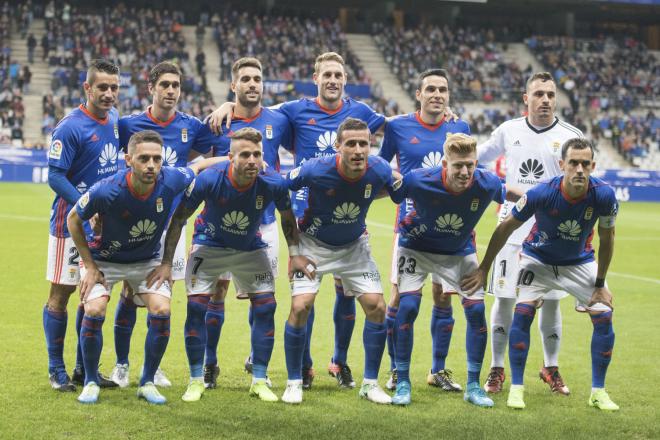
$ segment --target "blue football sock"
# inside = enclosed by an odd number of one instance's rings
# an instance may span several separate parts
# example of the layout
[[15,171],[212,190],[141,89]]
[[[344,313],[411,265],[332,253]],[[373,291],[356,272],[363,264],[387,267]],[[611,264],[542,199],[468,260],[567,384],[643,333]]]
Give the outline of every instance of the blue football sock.
[[345,365],[347,362],[347,355],[355,323],[356,308],[354,296],[345,296],[343,286],[335,281],[335,290],[336,296],[333,314],[333,319],[335,327],[335,344],[334,349],[333,362],[340,365]]
[[203,376],[203,370],[204,354],[206,342],[206,333],[205,318],[209,297],[205,295],[193,295],[188,297],[187,310],[187,315],[184,328],[185,346],[190,369],[190,376],[193,378],[198,378]]
[[402,381],[410,381],[409,376],[409,368],[413,346],[414,332],[414,323],[418,314],[421,300],[421,292],[410,292],[400,294],[400,300],[399,309],[396,316],[394,329],[395,341],[395,354],[398,379]]
[[66,332],[68,316],[66,311],[61,312],[49,311],[47,304],[43,310],[43,325],[46,341],[48,355],[49,365],[48,369],[50,374],[54,373],[58,369],[65,369],[63,357],[64,340]]
[[431,325],[432,347],[432,365],[431,372],[434,373],[445,369],[445,363],[451,340],[454,325],[453,310],[451,306],[447,307],[440,307],[436,305],[432,309]]
[[305,347],[306,333],[307,329],[306,325],[299,328],[291,326],[287,321],[285,325],[284,338],[284,345],[287,371],[289,380],[302,380],[303,352]]
[[467,325],[466,332],[466,342],[467,362],[468,378],[467,383],[475,382],[480,383],[480,375],[487,342],[487,326],[485,314],[485,305],[483,299],[474,300],[463,298],[462,303],[464,310]]
[[80,303],[77,308],[75,326],[77,338],[76,349],[76,368],[80,368],[84,370],[82,349],[80,343],[80,335],[83,318],[85,313],[84,310],[84,304]]
[[595,315],[591,315],[593,330],[591,345],[592,363],[592,388],[605,388],[605,378],[608,367],[610,363],[615,337],[613,330],[612,319],[612,312],[606,312]]
[[303,362],[302,364],[304,368],[311,368],[313,365],[313,361],[311,355],[311,340],[314,321],[315,315],[315,309],[313,305],[309,313],[307,322],[306,324],[305,343],[303,351]]
[[273,293],[262,293],[254,296],[250,299],[254,317],[253,324],[251,330],[251,341],[253,353],[253,379],[266,379],[266,370],[270,360],[274,344],[274,337],[275,331],[274,316],[276,309],[276,301]]
[[529,349],[530,337],[530,328],[535,316],[536,309],[533,305],[525,304],[517,304],[515,310],[509,338],[509,356],[511,371],[513,385],[523,385],[523,380],[525,367]]
[[140,383],[141,386],[148,382],[153,382],[155,373],[159,366],[169,341],[170,333],[170,314],[164,315],[158,315],[148,314],[149,327],[145,342],[145,357],[144,366]]
[[131,338],[133,330],[135,326],[136,320],[137,307],[132,300],[121,295],[116,311],[114,326],[115,348],[117,360],[116,361],[117,364],[129,364],[129,355]]
[[80,343],[83,354],[83,359],[85,374],[85,386],[90,382],[94,382],[98,384],[98,369],[100,356],[103,344],[102,326],[106,317],[92,317],[84,314],[81,330]]
[[217,350],[222,328],[225,318],[225,310],[224,301],[217,302],[209,301],[205,317],[206,330],[207,336],[205,352],[205,358],[204,363],[207,365],[217,365]]
[[[251,305],[248,309],[248,322],[251,330],[252,327],[254,318],[253,313],[253,312]],[[253,354],[252,347],[250,347],[250,359],[252,359]]]
[[390,370],[394,370],[396,368],[395,361],[395,351],[394,330],[395,320],[398,308],[388,306],[386,315],[387,337],[387,344],[388,354],[390,358]]
[[365,358],[364,379],[377,379],[383,354],[385,347],[387,335],[387,327],[385,323],[375,323],[365,319],[363,334],[363,342],[365,353]]

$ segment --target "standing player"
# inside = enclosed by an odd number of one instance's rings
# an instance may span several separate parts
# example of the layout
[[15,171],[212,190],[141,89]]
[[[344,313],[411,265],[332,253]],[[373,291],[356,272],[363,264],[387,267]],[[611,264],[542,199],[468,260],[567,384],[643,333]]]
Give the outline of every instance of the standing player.
[[[231,88],[236,95],[230,129],[220,137],[219,143],[214,150],[215,156],[224,156],[228,154],[233,133],[245,127],[252,127],[262,134],[263,160],[269,165],[279,172],[279,151],[280,145],[290,150],[291,140],[290,125],[285,115],[273,109],[262,107],[261,102],[263,91],[262,65],[258,59],[246,57],[238,60],[233,64]],[[224,303],[230,279],[229,274],[225,274],[218,281],[215,292],[209,302],[206,314],[206,327],[207,335],[204,370],[204,382],[206,388],[215,388],[219,369],[217,362],[217,347],[225,317]],[[276,222],[274,203],[270,203],[265,209],[259,232],[263,241],[268,245],[267,250],[273,273],[278,274],[279,234]],[[251,354],[245,361],[246,371],[252,373],[252,359]],[[253,323],[253,312],[250,307],[249,322]],[[240,294],[239,298],[243,299],[248,297]],[[312,377],[308,374],[310,382]]]
[[[131,136],[136,133],[145,130],[153,130],[160,134],[163,140],[163,166],[185,167],[189,159],[196,155],[208,153],[219,141],[219,137],[214,135],[207,126],[193,116],[175,110],[180,98],[183,75],[177,64],[165,61],[157,64],[149,72],[148,89],[152,97],[152,104],[142,113],[122,117],[119,121],[120,146],[125,149]],[[110,378],[121,387],[127,387],[129,383],[129,359],[130,341],[136,320],[136,306],[131,295],[123,291],[116,310],[114,330],[117,361]],[[174,280],[180,280],[184,278],[185,258],[185,229],[176,248],[172,278]],[[156,385],[166,387],[172,385],[159,367],[154,380]],[[178,204],[178,199],[173,205],[174,209]]]
[[[82,403],[94,403],[98,401],[99,387],[97,383],[98,365],[103,342],[102,331],[108,301],[113,285],[125,280],[149,311],[149,327],[145,343],[145,360],[137,396],[155,404],[162,404],[166,401],[153,384],[155,372],[165,351],[169,339],[171,287],[168,283],[154,285],[146,280],[147,274],[159,264],[160,237],[167,224],[170,211],[184,189],[190,185],[197,170],[219,161],[213,158],[187,168],[161,167],[163,141],[157,132],[147,130],[133,135],[128,143],[125,159],[128,168],[95,184],[76,204],[76,209],[69,212],[67,224],[82,260],[80,291],[85,310],[80,339],[85,367],[85,387],[77,399]],[[102,220],[99,233],[86,234],[82,223],[97,214]]]
[[[606,372],[610,362],[615,337],[612,326],[612,296],[605,282],[607,271],[613,255],[615,226],[618,204],[613,189],[603,181],[590,176],[595,167],[593,145],[585,139],[573,138],[562,144],[560,166],[563,173],[532,188],[522,197],[493,233],[485,256],[478,269],[464,280],[462,288],[473,292],[481,287],[497,254],[513,232],[534,216],[535,222],[532,231],[525,241],[520,259],[516,291],[518,296],[509,339],[509,356],[512,372],[512,382],[507,402],[508,407],[520,409],[525,408],[523,378],[530,340],[530,329],[538,304],[554,289],[566,289],[582,304],[587,304],[593,326],[591,345],[592,361],[592,392],[587,404],[603,410],[614,411],[620,409],[610,398],[604,388]],[[597,221],[600,244],[596,263],[592,245],[593,229]]]
[[[386,120],[384,116],[375,112],[368,105],[344,96],[344,90],[347,79],[343,58],[335,52],[327,52],[316,57],[313,79],[317,85],[318,95],[315,99],[304,98],[282,104],[278,110],[287,117],[292,127],[293,147],[296,168],[312,158],[336,155],[335,146],[338,126],[348,117],[356,118],[367,122],[369,129],[372,133],[382,127]],[[340,279],[335,278],[336,299],[333,316],[335,327],[335,348],[333,357],[328,367],[329,373],[337,379],[339,386],[350,388],[355,386],[351,371],[347,363],[347,354],[355,322],[355,300],[353,296],[345,295]],[[314,310],[312,309],[307,321],[308,325],[303,367],[303,382],[305,388],[310,388],[313,376],[312,361],[309,346],[313,326]],[[302,187],[295,192],[292,202],[293,210],[297,218],[302,218],[307,207],[308,188]],[[214,112],[209,122],[214,130],[219,130],[223,120],[230,115],[233,104],[226,103]]]
[[[261,134],[253,128],[244,128],[233,133],[229,155],[230,162],[216,166],[201,174],[176,212],[168,229],[163,262],[156,276],[158,280],[169,279],[173,252],[184,221],[195,211],[201,202],[205,202],[204,209],[196,221],[192,247],[186,268],[186,288],[188,295],[187,317],[185,327],[185,342],[190,368],[191,380],[182,399],[187,402],[199,401],[205,390],[202,373],[206,334],[205,314],[210,297],[216,290],[217,276],[229,270],[239,293],[247,294],[250,299],[254,320],[251,331],[251,340],[253,351],[253,378],[249,393],[271,403],[278,400],[266,383],[267,371],[274,343],[274,316],[276,305],[274,294],[274,278],[265,243],[258,234],[265,208],[273,201],[281,213],[283,232],[291,249],[297,249],[298,235],[285,182],[272,167],[262,173],[262,157]],[[308,260],[290,251],[292,269],[307,271]]]
[[[448,73],[443,69],[431,69],[420,73],[416,98],[420,105],[420,111],[392,118],[385,127],[383,142],[379,155],[389,162],[395,157],[400,172],[404,175],[417,168],[432,168],[440,165],[443,154],[443,146],[448,133],[461,133],[470,134],[469,125],[463,121],[445,121],[445,112],[449,102]],[[454,382],[450,370],[445,369],[445,361],[450,344],[454,321],[452,314],[451,296],[444,294],[439,280],[434,279],[432,284],[434,305],[431,321],[431,329],[433,348],[433,363],[426,382],[447,391],[461,391],[460,385]],[[393,334],[395,317],[399,306],[399,292],[397,286],[397,247],[398,237],[395,236],[395,243],[392,258],[391,279],[392,285],[391,296],[387,311],[388,345],[392,373],[386,387],[393,390],[396,386],[397,374],[394,363],[395,359]],[[407,198],[398,208],[396,221],[399,225],[413,209],[413,201]]]
[[[505,122],[494,131],[488,141],[478,147],[478,160],[483,163],[491,162],[504,153],[507,171],[506,184],[528,189],[544,178],[559,175],[560,147],[567,139],[584,136],[577,128],[558,120],[554,113],[556,105],[556,85],[550,73],[543,72],[532,75],[527,82],[523,100],[527,107],[527,116]],[[531,220],[513,234],[497,257],[491,279],[490,288],[495,296],[495,301],[491,311],[492,357],[491,370],[485,385],[486,391],[493,393],[501,391],[504,380],[504,358],[516,297],[515,289],[518,272],[519,255],[523,241],[530,232],[533,224]],[[558,371],[558,358],[562,333],[561,314],[559,300],[568,294],[558,289],[545,296],[540,312],[539,326],[544,354],[544,365],[540,372],[541,379],[547,383],[553,392],[566,395],[570,393]],[[513,203],[505,202],[498,216],[501,222],[511,211]]]
[[307,328],[306,323],[324,274],[331,273],[342,280],[346,295],[355,295],[363,308],[366,316],[363,337],[365,356],[364,380],[359,395],[375,403],[390,404],[392,399],[377,385],[378,373],[386,341],[385,310],[379,271],[371,256],[366,229],[365,220],[370,204],[383,189],[391,191],[393,171],[387,162],[375,156],[369,156],[370,144],[370,132],[366,122],[348,117],[338,128],[335,156],[321,157],[308,161],[290,172],[287,179],[291,190],[297,191],[304,187],[309,188],[309,206],[299,223],[301,231],[299,252],[314,261],[316,268],[311,279],[305,279],[303,272],[296,273],[293,279],[291,310],[285,326],[285,349],[288,377],[287,387],[281,400],[287,403],[301,403],[303,395],[302,380],[303,356]]
[[444,154],[441,167],[422,168],[405,175],[402,185],[393,192],[392,201],[399,203],[410,200],[412,208],[399,224],[399,232],[397,260],[397,278],[400,295],[400,303],[394,326],[395,355],[398,378],[395,395],[392,400],[394,404],[407,405],[411,400],[411,388],[409,373],[413,342],[414,323],[418,314],[424,282],[430,272],[435,283],[441,280],[460,293],[467,323],[466,345],[468,372],[467,389],[464,397],[466,401],[482,407],[493,407],[493,401],[486,396],[478,382],[487,341],[487,326],[485,317],[484,292],[480,289],[470,295],[458,288],[462,277],[471,272],[478,266],[474,236],[474,228],[491,201],[503,204],[505,196],[511,200],[518,200],[519,194],[506,190],[496,175],[476,168],[476,140],[462,133],[448,135],[444,145]]
[[[43,324],[48,352],[50,381],[52,388],[61,391],[75,391],[75,387],[65,369],[63,351],[67,322],[67,302],[81,280],[78,266],[79,254],[68,230],[66,220],[68,213],[84,192],[101,178],[117,172],[118,130],[118,113],[113,107],[118,97],[119,85],[119,67],[105,60],[92,60],[83,86],[86,96],[86,102],[75,109],[58,124],[53,133],[49,156],[49,186],[57,193],[52,206],[48,254],[47,279],[51,284],[48,301],[43,311]],[[82,376],[82,357],[79,349],[74,376]],[[78,308],[77,330],[83,315],[82,307]],[[102,377],[95,380],[106,386],[113,383]]]

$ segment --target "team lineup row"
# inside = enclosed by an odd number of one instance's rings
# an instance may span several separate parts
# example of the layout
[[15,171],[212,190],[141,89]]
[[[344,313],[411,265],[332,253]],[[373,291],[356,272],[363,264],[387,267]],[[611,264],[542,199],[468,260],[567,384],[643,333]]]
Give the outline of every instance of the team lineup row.
[[[602,409],[617,409],[603,388],[613,342],[610,294],[603,282],[612,253],[616,201],[609,186],[589,175],[594,165],[592,148],[578,130],[554,117],[556,87],[549,73],[532,75],[523,96],[529,115],[503,124],[478,149],[466,123],[448,116],[449,79],[442,68],[422,73],[417,92],[420,111],[387,120],[360,102],[342,96],[346,79],[341,56],[330,52],[317,57],[314,76],[320,96],[286,103],[278,108],[261,108],[261,64],[254,58],[239,59],[232,68],[232,87],[237,99],[215,110],[208,126],[176,110],[182,74],[174,64],[163,62],[153,68],[148,83],[154,102],[144,113],[119,119],[113,106],[118,90],[118,68],[102,60],[91,65],[85,86],[88,101],[58,124],[49,153],[50,183],[57,194],[52,210],[48,276],[52,289],[43,314],[52,387],[62,390],[76,389],[65,371],[62,352],[66,323],[66,303],[79,281],[82,301],[77,320],[80,336],[76,375],[85,377],[80,402],[95,402],[105,379],[98,374],[102,325],[112,283],[126,281],[115,319],[117,362],[112,379],[127,385],[128,346],[135,321],[135,303],[146,306],[149,312],[145,362],[138,394],[154,404],[166,401],[156,388],[158,367],[169,337],[169,301],[172,279],[185,279],[188,301],[185,338],[192,379],[182,400],[199,401],[206,387],[214,387],[218,369],[215,354],[229,278],[234,280],[238,293],[251,297],[251,393],[267,401],[278,400],[268,386],[267,368],[274,341],[273,248],[275,206],[280,212],[292,270],[292,303],[284,334],[288,380],[282,401],[299,404],[314,375],[309,348],[315,294],[324,273],[334,274],[336,291],[335,350],[330,367],[341,386],[355,386],[346,358],[355,318],[355,297],[366,313],[364,332],[365,366],[360,396],[378,403],[410,404],[411,396],[409,370],[413,328],[426,275],[432,273],[434,306],[432,320],[434,361],[428,381],[448,390],[460,390],[444,366],[453,320],[449,290],[460,294],[467,321],[468,382],[464,400],[479,406],[494,405],[484,391],[499,392],[504,381],[503,359],[508,339],[512,376],[508,406],[524,408],[522,381],[532,319],[541,301],[541,324],[560,320],[558,301],[568,289],[593,317],[594,333],[592,344],[593,388],[589,403]],[[378,271],[370,254],[364,219],[372,199],[388,194],[399,207],[397,247],[393,253],[393,291],[386,309]],[[471,231],[491,200],[505,205],[484,260],[478,265]],[[499,270],[491,284],[497,299],[491,317],[493,361],[485,387],[479,385],[487,336],[482,286],[492,262]],[[555,392],[569,393],[555,365],[562,329],[552,325],[554,347],[545,347],[544,378]],[[193,245],[187,264],[174,259],[183,223],[204,200],[205,208],[194,224]],[[504,153],[508,171],[506,188],[495,175],[477,168],[477,159],[486,162]],[[391,360],[390,396],[378,386],[378,372],[386,341]],[[283,178],[276,172],[280,145],[294,152],[296,168]],[[381,157],[369,156],[369,134],[384,129]],[[599,219],[599,265],[595,265],[590,234]],[[127,170],[117,171],[118,147],[126,148]],[[224,156],[184,166],[197,154]],[[396,156],[401,175],[388,164]],[[228,130],[215,135],[225,119]],[[161,249],[161,235],[170,224]],[[80,276],[75,260],[80,254]]]

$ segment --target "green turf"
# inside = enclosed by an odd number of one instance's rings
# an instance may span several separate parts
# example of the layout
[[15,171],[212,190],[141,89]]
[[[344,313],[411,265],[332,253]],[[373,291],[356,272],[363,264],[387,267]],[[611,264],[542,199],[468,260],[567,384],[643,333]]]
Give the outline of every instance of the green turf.
[[[254,438],[294,437],[307,438],[452,438],[660,438],[658,407],[660,324],[655,298],[660,284],[656,249],[660,239],[660,205],[626,203],[621,207],[617,228],[616,252],[608,282],[615,295],[615,330],[617,337],[613,360],[608,377],[608,390],[622,411],[607,415],[587,406],[590,383],[590,322],[586,316],[572,312],[572,299],[563,301],[564,335],[561,356],[561,371],[572,392],[570,397],[553,396],[536,376],[543,357],[535,324],[526,377],[526,410],[516,412],[505,407],[506,394],[494,396],[496,407],[488,411],[465,404],[460,394],[443,394],[424,385],[431,356],[429,326],[430,298],[426,295],[418,321],[411,376],[413,381],[413,403],[409,408],[380,407],[357,399],[357,391],[340,391],[325,371],[333,345],[332,306],[335,298],[330,279],[325,280],[318,299],[312,350],[317,374],[313,390],[306,393],[304,405],[264,404],[248,396],[249,378],[241,369],[249,348],[246,302],[228,298],[219,352],[221,372],[218,389],[207,393],[197,405],[180,402],[188,374],[182,334],[186,302],[181,283],[176,286],[173,300],[172,335],[162,366],[175,385],[162,393],[170,400],[165,407],[154,407],[136,399],[135,383],[142,360],[145,329],[144,310],[139,313],[131,354],[132,384],[129,389],[102,391],[99,404],[85,407],[75,401],[76,394],[62,394],[51,391],[47,378],[47,360],[41,320],[49,285],[44,278],[46,260],[48,217],[53,194],[46,185],[0,184],[0,355],[0,438],[167,438],[204,438],[215,437]],[[383,275],[386,291],[392,240],[393,204],[383,199],[373,206],[369,215],[372,249]],[[281,396],[286,378],[282,332],[289,305],[288,282],[280,275],[277,285],[278,308],[276,343],[270,371],[276,393]],[[465,380],[464,320],[459,303],[454,299],[456,325],[448,362],[462,384]],[[116,290],[109,308],[101,370],[109,374],[114,361],[112,318],[117,294]],[[362,315],[360,311],[348,360],[359,380],[362,370]],[[69,371],[73,366],[75,355],[74,321],[76,302],[74,297],[69,306],[69,325],[65,354]],[[485,246],[496,220],[490,210],[478,227],[478,243]],[[380,379],[384,385],[390,361],[385,354]],[[488,347],[485,366],[489,364],[491,351]]]

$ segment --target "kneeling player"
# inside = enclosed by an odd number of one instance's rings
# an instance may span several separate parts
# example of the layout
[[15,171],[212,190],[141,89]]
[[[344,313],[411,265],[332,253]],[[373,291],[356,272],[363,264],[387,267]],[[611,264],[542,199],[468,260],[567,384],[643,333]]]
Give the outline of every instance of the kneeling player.
[[[427,275],[431,272],[434,283],[441,279],[453,286],[459,286],[462,277],[478,267],[474,238],[474,228],[490,202],[504,203],[505,195],[512,200],[518,200],[519,194],[505,190],[497,175],[476,168],[476,139],[464,134],[449,134],[444,144],[445,155],[442,160],[442,167],[414,170],[405,176],[401,185],[393,192],[392,199],[398,204],[409,198],[414,202],[414,209],[399,223],[398,262],[398,283],[400,295],[400,303],[394,326],[395,360],[398,377],[393,403],[406,406],[411,400],[411,388],[409,373],[413,341],[413,328],[420,306],[422,289]],[[482,288],[469,293],[459,289],[467,323],[466,345],[468,366],[468,377],[465,400],[476,405],[486,407],[493,406],[493,401],[485,395],[479,384],[479,377],[487,341],[487,329]]]
[[[146,275],[159,264],[160,237],[167,223],[171,208],[178,195],[191,183],[197,170],[218,162],[218,159],[208,159],[188,168],[162,168],[162,138],[155,131],[143,131],[131,136],[125,158],[129,168],[99,182],[80,198],[68,217],[68,226],[82,260],[80,292],[85,309],[80,339],[85,370],[85,386],[78,399],[81,403],[94,403],[98,400],[99,388],[97,381],[98,364],[102,346],[102,329],[108,302],[113,285],[120,281],[126,281],[147,307],[150,321],[145,346],[145,362],[137,396],[156,404],[163,404],[166,400],[154,386],[154,375],[169,341],[171,289],[167,282],[155,287],[146,281]],[[102,218],[101,235],[86,238],[82,222],[97,214]]]
[[[536,223],[530,235],[523,244],[517,287],[518,296],[509,341],[509,356],[512,374],[512,383],[507,402],[508,407],[521,409],[525,407],[523,378],[530,340],[530,327],[538,307],[546,294],[554,289],[566,290],[578,299],[581,304],[587,304],[593,325],[591,346],[592,358],[592,390],[588,404],[604,410],[619,410],[618,406],[611,400],[604,388],[606,371],[610,362],[614,341],[612,322],[612,296],[605,283],[605,278],[613,253],[614,225],[618,207],[613,189],[603,181],[589,176],[595,166],[591,142],[574,137],[562,145],[561,175],[539,184],[528,191],[518,202],[512,211],[496,229],[491,238],[486,255],[477,270],[463,281],[463,288],[472,292],[480,288],[496,255],[511,234],[528,219],[535,215]],[[593,228],[598,219],[600,245],[597,264],[592,246]]]

